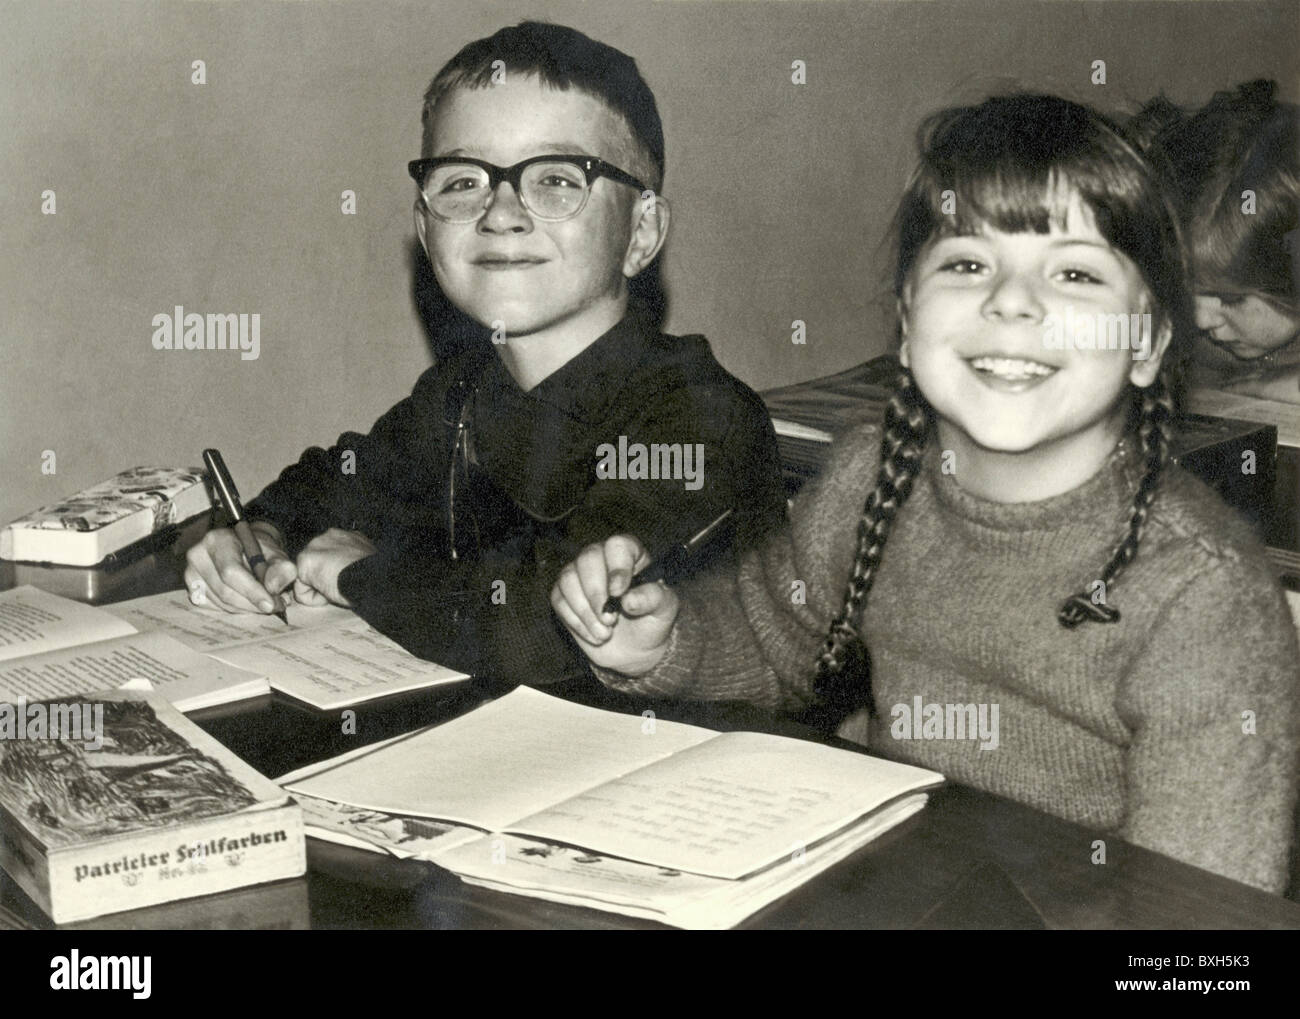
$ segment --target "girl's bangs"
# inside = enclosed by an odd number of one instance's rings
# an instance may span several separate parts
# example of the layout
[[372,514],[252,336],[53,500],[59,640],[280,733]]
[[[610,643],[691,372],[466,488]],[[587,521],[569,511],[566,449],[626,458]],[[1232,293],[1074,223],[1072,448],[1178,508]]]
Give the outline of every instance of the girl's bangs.
[[933,236],[975,235],[989,228],[1005,233],[1044,233],[1066,229],[1071,207],[1078,201],[1090,213],[1099,231],[1113,242],[1107,231],[1115,218],[1114,202],[1101,199],[1107,190],[1095,173],[1078,166],[1058,165],[1028,166],[1012,158],[988,166],[962,167],[924,184],[921,192],[926,196]]

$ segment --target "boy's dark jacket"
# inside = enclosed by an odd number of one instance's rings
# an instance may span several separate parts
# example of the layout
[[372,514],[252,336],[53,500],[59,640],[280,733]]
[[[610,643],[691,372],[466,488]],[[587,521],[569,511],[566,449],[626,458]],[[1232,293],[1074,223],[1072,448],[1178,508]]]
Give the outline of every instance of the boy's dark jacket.
[[[290,556],[330,526],[363,532],[380,551],[344,569],[339,588],[361,617],[417,655],[500,681],[546,683],[585,676],[586,662],[550,609],[549,592],[562,567],[583,547],[617,533],[635,534],[652,552],[688,537],[730,506],[737,510],[736,545],[746,547],[784,518],[785,505],[775,436],[761,399],[717,364],[704,337],[662,335],[635,301],[622,321],[528,393],[522,392],[486,341],[425,371],[410,395],[382,416],[367,435],[346,432],[332,449],[310,448],[248,507],[249,518],[270,520],[284,532]],[[630,443],[704,444],[703,487],[687,491],[684,479],[596,479],[597,446]],[[447,493],[458,421],[463,421],[471,463],[457,453],[454,512],[458,560],[449,559]]]

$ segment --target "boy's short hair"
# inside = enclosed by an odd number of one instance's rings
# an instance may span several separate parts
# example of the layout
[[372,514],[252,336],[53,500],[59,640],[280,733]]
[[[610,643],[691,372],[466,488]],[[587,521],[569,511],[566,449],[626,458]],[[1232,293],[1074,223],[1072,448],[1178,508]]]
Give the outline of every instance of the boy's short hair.
[[633,143],[625,169],[643,179],[655,191],[662,186],[665,159],[663,130],[654,95],[631,57],[570,27],[526,20],[466,45],[439,70],[426,91],[422,116],[424,154],[429,155],[437,105],[457,88],[487,88],[502,65],[492,66],[500,60],[507,74],[534,75],[545,85],[562,91],[573,87],[602,102],[625,122]]

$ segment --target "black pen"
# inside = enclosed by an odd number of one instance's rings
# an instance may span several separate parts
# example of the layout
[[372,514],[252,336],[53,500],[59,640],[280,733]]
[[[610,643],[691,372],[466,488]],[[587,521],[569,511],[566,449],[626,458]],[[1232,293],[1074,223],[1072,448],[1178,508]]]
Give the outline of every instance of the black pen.
[[[656,557],[651,564],[634,575],[629,585],[628,590],[644,584],[665,580],[671,582],[679,577],[699,549],[708,543],[721,526],[731,517],[733,510],[729,508],[687,541],[672,546]],[[621,612],[621,596],[608,598],[603,609],[604,614]]]
[[[244,517],[242,504],[232,478],[219,451],[215,449],[205,449],[202,455],[214,488],[225,511],[230,518],[236,535],[240,542],[249,565],[259,583],[264,585],[267,566],[263,551],[254,531]],[[287,614],[283,606],[274,610],[274,614],[287,626]],[[282,606],[282,601],[268,590],[268,594],[276,605]]]

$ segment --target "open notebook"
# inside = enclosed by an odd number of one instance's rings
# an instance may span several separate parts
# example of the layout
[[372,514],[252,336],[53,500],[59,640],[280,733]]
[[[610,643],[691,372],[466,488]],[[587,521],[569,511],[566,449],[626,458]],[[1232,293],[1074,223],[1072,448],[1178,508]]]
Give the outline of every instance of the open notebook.
[[432,861],[475,885],[692,927],[729,927],[844,858],[923,807],[927,791],[943,780],[937,773],[819,744],[750,732],[723,732],[581,706],[524,687],[458,718],[305,768],[279,779],[301,804],[310,835]]
[[272,688],[321,710],[335,710],[383,696],[468,679],[466,675],[413,656],[346,609],[290,605],[288,629],[274,616],[231,614],[190,605],[185,592],[172,592],[96,608],[25,586],[0,593],[0,701],[49,699],[145,682],[184,712],[267,694]]

